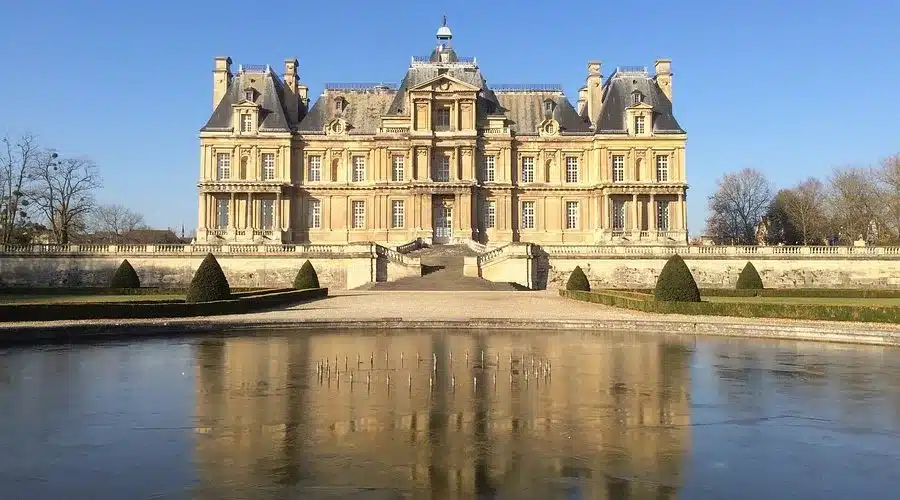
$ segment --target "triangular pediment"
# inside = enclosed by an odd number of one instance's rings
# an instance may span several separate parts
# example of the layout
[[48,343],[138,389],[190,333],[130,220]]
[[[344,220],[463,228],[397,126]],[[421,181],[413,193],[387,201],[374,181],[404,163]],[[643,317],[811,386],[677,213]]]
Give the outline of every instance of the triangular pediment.
[[482,89],[457,79],[446,74],[442,74],[434,78],[425,81],[410,89],[410,91],[424,90],[433,91],[467,91],[476,92]]
[[238,108],[258,108],[259,106],[258,104],[250,100],[245,99],[241,99],[240,101],[233,105],[233,107]]
[[645,102],[644,102],[633,104],[629,106],[628,105],[628,109],[637,110],[652,110],[653,106]]

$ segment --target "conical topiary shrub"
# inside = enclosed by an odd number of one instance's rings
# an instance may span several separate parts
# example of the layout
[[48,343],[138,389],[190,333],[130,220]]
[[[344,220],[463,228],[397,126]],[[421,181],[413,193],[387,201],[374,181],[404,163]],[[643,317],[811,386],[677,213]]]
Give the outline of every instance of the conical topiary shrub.
[[654,294],[656,300],[661,301],[700,302],[700,295],[698,287],[689,269],[686,264],[680,256],[676,254],[669,259],[664,266],[658,278]]
[[576,266],[569,278],[566,285],[566,290],[579,291],[590,291],[590,284],[588,278],[580,267],[581,266]]
[[117,269],[110,282],[110,288],[140,288],[140,281],[136,272],[126,258]]
[[186,302],[205,302],[230,299],[231,294],[229,284],[219,264],[213,254],[209,253],[204,259],[195,273],[187,291],[186,298]]
[[320,286],[317,274],[314,268],[308,259],[301,267],[296,276],[293,285],[295,289],[305,289],[320,288]]
[[764,287],[760,276],[751,262],[747,262],[747,263],[741,272],[737,280],[736,289],[741,290],[762,290]]

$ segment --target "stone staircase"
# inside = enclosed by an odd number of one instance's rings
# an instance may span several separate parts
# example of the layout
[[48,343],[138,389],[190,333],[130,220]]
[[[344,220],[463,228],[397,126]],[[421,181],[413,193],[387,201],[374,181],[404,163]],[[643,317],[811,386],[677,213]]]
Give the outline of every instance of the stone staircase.
[[361,289],[389,291],[510,291],[521,289],[518,285],[493,282],[475,277],[467,277],[463,275],[464,257],[479,255],[475,251],[464,245],[435,245],[410,252],[406,255],[419,258],[422,265],[422,276],[402,278],[396,281],[371,283],[359,288]]

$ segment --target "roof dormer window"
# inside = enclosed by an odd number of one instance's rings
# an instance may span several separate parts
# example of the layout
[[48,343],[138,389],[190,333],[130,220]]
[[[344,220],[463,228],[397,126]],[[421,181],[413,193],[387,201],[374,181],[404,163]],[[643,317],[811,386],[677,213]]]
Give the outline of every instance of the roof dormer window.
[[248,88],[244,90],[244,99],[248,101],[254,101],[255,96],[254,89],[250,88]]
[[551,99],[548,98],[543,101],[543,106],[544,114],[546,115],[550,115],[552,114],[555,107],[555,102]]
[[344,110],[344,107],[345,103],[342,97],[336,97],[334,100],[334,108],[335,112],[340,113]]
[[632,94],[633,100],[633,104],[641,104],[643,101],[643,94],[639,91],[635,90]]

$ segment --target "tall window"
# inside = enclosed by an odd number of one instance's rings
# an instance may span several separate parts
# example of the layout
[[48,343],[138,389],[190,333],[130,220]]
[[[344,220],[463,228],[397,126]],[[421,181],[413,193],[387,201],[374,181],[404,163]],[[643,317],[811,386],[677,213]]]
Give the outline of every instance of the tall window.
[[657,181],[662,182],[667,182],[668,180],[669,167],[668,162],[668,156],[656,156],[656,175]]
[[522,201],[522,229],[534,229],[535,225],[535,201]]
[[579,205],[577,201],[566,201],[566,229],[578,229],[579,225]]
[[612,160],[612,182],[624,182],[624,155],[613,155]]
[[353,182],[363,182],[366,176],[365,167],[365,158],[361,156],[354,156],[353,159]]
[[320,200],[316,199],[310,199],[308,207],[308,224],[310,229],[321,229],[321,205]]
[[231,176],[231,155],[228,153],[219,153],[216,155],[217,165],[217,180],[229,180]]
[[271,230],[274,226],[274,214],[275,204],[274,200],[268,199],[261,200],[260,227],[265,230]]
[[496,224],[496,202],[493,200],[489,200],[486,204],[484,215],[484,224],[485,228],[494,228]]
[[352,229],[363,229],[365,226],[365,221],[366,217],[365,210],[365,201],[352,201]]
[[330,180],[333,182],[338,182],[339,162],[340,164],[339,159],[336,158],[332,160],[331,169],[331,176]]
[[522,157],[522,168],[521,183],[530,183],[534,182],[534,157]]
[[218,229],[225,229],[229,226],[230,212],[230,200],[225,198],[217,200],[216,210],[216,225]]
[[578,183],[578,158],[573,156],[567,156],[566,159],[566,183]]
[[248,114],[241,114],[241,132],[252,132],[252,115]]
[[247,179],[248,166],[249,158],[243,155],[240,160],[239,175],[239,179]]
[[315,155],[317,156],[310,156],[308,159],[308,180],[312,182],[317,182],[321,181],[321,164],[322,160],[321,156]]
[[392,157],[392,182],[403,182],[405,175],[405,158],[402,156],[396,155]]
[[450,126],[450,108],[446,106],[441,106],[436,108],[435,113],[434,130],[449,130]]
[[262,153],[263,169],[263,180],[271,180],[275,179],[275,155],[272,153]]
[[636,116],[634,122],[635,135],[636,134],[644,134],[645,129],[644,124],[644,116]]
[[405,225],[405,205],[403,200],[392,200],[392,228],[396,229],[399,228],[403,228]]
[[445,182],[450,181],[450,158],[445,155],[439,155],[436,159],[436,166],[433,178],[434,181]]
[[495,182],[495,156],[483,156],[483,176],[484,182]]
[[612,205],[612,229],[615,231],[620,231],[624,230],[625,224],[625,206],[624,201],[618,200],[614,200]]
[[660,231],[669,231],[669,203],[665,201],[657,201],[657,215],[656,213],[657,220],[657,229]]

